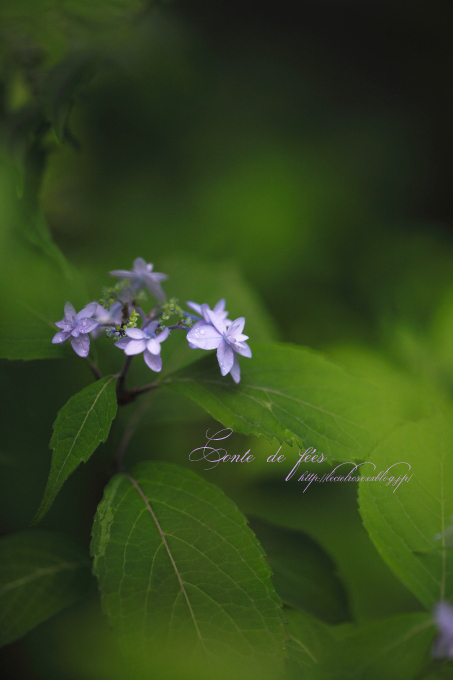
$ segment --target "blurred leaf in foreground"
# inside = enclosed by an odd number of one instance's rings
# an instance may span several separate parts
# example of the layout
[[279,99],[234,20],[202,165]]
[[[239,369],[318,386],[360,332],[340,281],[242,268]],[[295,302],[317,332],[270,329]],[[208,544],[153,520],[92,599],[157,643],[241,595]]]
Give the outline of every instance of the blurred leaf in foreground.
[[141,463],[129,474],[116,475],[109,484],[97,512],[93,529],[92,553],[94,557],[94,571],[98,579],[104,607],[111,624],[118,631],[126,649],[131,642],[147,658],[170,656],[175,653],[206,660],[207,667],[217,659],[228,662],[232,677],[251,677],[255,671],[262,677],[278,678],[283,669],[284,635],[278,598],[270,581],[270,570],[263,557],[263,551],[237,507],[216,487],[190,472],[165,463]]
[[346,592],[336,573],[335,565],[325,551],[311,538],[302,532],[274,525],[257,518],[250,518],[250,524],[265,551],[267,560],[273,572],[272,580],[277,592],[285,603],[307,610],[312,614],[330,623],[338,623],[349,618]]
[[360,510],[365,527],[382,557],[406,586],[412,591],[427,608],[431,608],[437,601],[453,597],[453,552],[447,545],[445,532],[453,514],[453,459],[451,455],[453,444],[453,429],[450,416],[445,414],[415,423],[409,423],[397,429],[380,443],[370,458],[378,470],[388,471],[387,477],[393,476],[397,485],[397,478],[406,475],[412,479],[399,482],[398,487],[382,482],[360,482],[359,489]]
[[364,380],[351,375],[319,353],[301,347],[279,344],[254,345],[250,340],[254,358],[241,361],[242,378],[238,386],[231,379],[221,378],[215,357],[207,357],[163,380],[163,384],[193,399],[224,425],[242,434],[251,434],[286,443],[315,448],[329,460],[348,461],[363,459],[381,436],[399,421],[387,399],[386,393]]
[[91,581],[90,567],[91,563],[87,554],[65,536],[50,532],[30,530],[4,536],[0,540],[0,646],[9,643],[19,638],[40,623],[77,601],[87,590]]

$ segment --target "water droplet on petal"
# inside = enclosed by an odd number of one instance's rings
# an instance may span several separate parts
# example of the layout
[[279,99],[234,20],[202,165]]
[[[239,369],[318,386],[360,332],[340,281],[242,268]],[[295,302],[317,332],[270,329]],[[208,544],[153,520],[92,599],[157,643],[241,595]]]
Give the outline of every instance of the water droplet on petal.
[[205,334],[205,331],[204,330],[200,330],[200,334],[203,335]]

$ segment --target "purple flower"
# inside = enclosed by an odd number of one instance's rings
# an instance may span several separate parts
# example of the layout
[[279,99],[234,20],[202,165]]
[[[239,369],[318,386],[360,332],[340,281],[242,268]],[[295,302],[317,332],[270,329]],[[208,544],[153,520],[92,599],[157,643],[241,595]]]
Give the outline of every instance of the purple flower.
[[432,654],[434,658],[439,659],[448,658],[453,660],[453,607],[445,602],[441,601],[436,606],[434,612],[434,620],[439,629],[439,634],[434,643],[432,649]]
[[95,312],[93,316],[100,325],[91,332],[91,337],[94,339],[98,338],[105,330],[102,326],[110,324],[120,324],[123,318],[122,312],[123,308],[123,304],[118,301],[113,304],[109,310],[98,304]]
[[160,282],[167,279],[167,275],[162,273],[152,272],[154,264],[148,263],[142,258],[136,258],[133,263],[133,271],[121,270],[115,270],[108,272],[113,276],[125,279],[129,279],[133,288],[146,287],[154,296],[158,300],[165,300],[166,296],[161,286]]
[[126,355],[130,356],[144,352],[144,359],[149,368],[156,372],[160,372],[162,368],[162,360],[160,355],[161,347],[161,343],[169,336],[169,331],[167,327],[157,336],[155,332],[159,322],[155,320],[142,329],[132,328],[127,328],[126,333],[127,337],[122,339],[115,343],[115,346],[123,349]]
[[61,330],[55,334],[51,343],[62,343],[71,337],[71,344],[75,352],[80,356],[84,358],[88,356],[90,345],[90,339],[88,334],[98,326],[98,321],[92,318],[95,313],[98,306],[96,302],[90,303],[78,313],[76,313],[74,307],[67,301],[64,307],[64,316],[63,320],[54,324]]
[[208,309],[206,313],[210,323],[197,324],[188,332],[187,337],[189,346],[207,350],[217,349],[217,356],[222,376],[230,373],[237,384],[240,380],[240,370],[238,356],[239,354],[249,358],[252,356],[251,350],[245,341],[249,338],[242,334],[245,322],[243,317],[239,318],[232,322],[227,327],[222,319],[213,311]]
[[[196,323],[192,326],[192,330],[203,325],[206,323],[210,324],[210,319],[207,312],[210,311],[210,307],[205,303],[201,305],[190,301],[185,303],[199,315],[187,314],[193,319],[197,319]],[[225,299],[221,299],[215,306],[213,310],[222,321],[228,326],[232,323],[228,318],[228,313],[225,309]],[[188,340],[189,347],[193,349],[198,348],[198,345],[192,343]],[[199,318],[201,315],[202,319]]]
[[[231,322],[228,318],[228,312],[224,310],[226,304],[225,299],[222,299],[218,302],[217,302],[213,310],[222,321],[228,326]],[[210,320],[206,312],[211,308],[206,304],[200,305],[194,302],[189,302],[185,303],[199,315],[197,316],[203,317],[206,322],[210,324]]]

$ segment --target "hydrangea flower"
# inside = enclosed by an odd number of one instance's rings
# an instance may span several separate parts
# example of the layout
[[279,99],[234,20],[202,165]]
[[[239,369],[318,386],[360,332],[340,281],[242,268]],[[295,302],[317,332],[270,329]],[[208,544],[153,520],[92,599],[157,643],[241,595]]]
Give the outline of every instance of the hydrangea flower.
[[66,302],[64,309],[64,317],[62,321],[56,322],[56,326],[61,329],[55,335],[52,339],[52,344],[65,342],[69,337],[71,340],[71,344],[75,352],[80,356],[84,358],[88,356],[90,345],[90,339],[88,334],[94,330],[98,325],[98,321],[92,318],[95,313],[98,306],[96,302],[90,303],[77,314],[71,303]]
[[109,272],[112,276],[130,280],[132,288],[146,287],[153,295],[158,300],[165,300],[166,296],[161,286],[160,282],[165,280],[169,277],[164,273],[153,272],[153,264],[147,262],[142,258],[136,258],[133,263],[133,271],[121,270],[114,270]]
[[97,304],[96,310],[93,316],[100,325],[91,332],[91,337],[94,339],[98,338],[106,330],[102,326],[114,323],[115,324],[121,323],[123,317],[122,312],[123,308],[123,304],[118,301],[113,304],[109,310],[105,308],[101,305]]
[[[187,306],[194,310],[198,316],[191,314],[187,314],[193,319],[197,319],[196,323],[192,326],[192,330],[207,323],[211,323],[207,312],[211,309],[206,303],[201,305],[197,303],[188,301],[186,302]],[[213,310],[217,315],[225,324],[227,326],[231,324],[231,320],[228,319],[228,313],[225,309],[226,302],[224,298],[217,302]],[[193,344],[188,340],[189,347],[193,349],[198,348],[198,345]]]
[[155,321],[148,324],[144,329],[132,328],[127,328],[126,333],[127,337],[121,339],[115,343],[116,347],[123,349],[126,355],[130,356],[144,352],[144,359],[149,368],[156,372],[160,372],[162,368],[162,360],[160,355],[161,347],[161,343],[169,336],[169,329],[165,328],[158,336],[155,332],[158,326],[159,321]]
[[[210,308],[206,303],[201,305],[197,303],[188,301],[186,303],[188,307],[195,311],[198,316],[203,318],[207,323],[211,323],[206,311],[210,310]],[[231,324],[231,320],[228,320],[228,313],[225,309],[226,302],[223,298],[218,302],[217,302],[213,310],[222,321],[227,325]]]
[[208,309],[206,313],[210,323],[197,324],[188,332],[187,337],[190,346],[207,350],[217,349],[217,356],[222,376],[231,373],[233,380],[238,384],[240,380],[240,370],[238,356],[239,354],[246,357],[251,358],[252,354],[251,350],[245,341],[248,340],[248,336],[242,334],[245,323],[245,318],[241,317],[233,321],[227,326],[221,318],[212,310]]
[[453,659],[453,607],[445,602],[441,601],[437,605],[434,611],[434,620],[439,629],[439,634],[434,643],[432,649],[433,657],[437,659],[445,659],[443,658]]

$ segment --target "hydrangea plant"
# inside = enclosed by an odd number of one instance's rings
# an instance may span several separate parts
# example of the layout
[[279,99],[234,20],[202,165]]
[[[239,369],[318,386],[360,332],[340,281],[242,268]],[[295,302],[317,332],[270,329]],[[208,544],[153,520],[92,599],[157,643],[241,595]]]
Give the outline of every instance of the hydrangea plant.
[[[34,525],[45,516],[70,474],[106,440],[119,407],[128,405],[149,391],[165,388],[191,398],[222,424],[219,433],[206,433],[207,443],[194,451],[215,466],[230,459],[223,440],[233,432],[276,440],[281,447],[263,463],[273,465],[292,458],[287,470],[297,469],[305,452],[322,451],[322,460],[356,467],[369,457],[373,467],[391,470],[406,443],[416,454],[435,445],[418,494],[420,502],[413,506],[411,487],[395,476],[396,488],[359,481],[359,501],[364,527],[389,566],[426,609],[363,625],[352,622],[348,594],[329,555],[309,535],[252,518],[251,530],[239,509],[216,486],[183,467],[150,459],[129,470],[124,456],[141,411],[135,410],[112,458],[112,474],[94,518],[90,557],[65,537],[35,528],[0,539],[0,595],[8,612],[20,604],[20,618],[0,620],[0,642],[8,643],[82,596],[90,586],[89,570],[96,576],[103,606],[112,627],[140,663],[151,664],[185,648],[202,664],[199,678],[217,676],[228,663],[227,680],[253,678],[281,679],[286,661],[295,665],[296,679],[350,677],[378,677],[383,667],[401,668],[401,659],[410,660],[414,680],[422,667],[431,668],[453,658],[451,559],[451,529],[446,518],[452,512],[446,492],[452,463],[440,454],[453,442],[453,430],[446,415],[404,424],[393,400],[312,350],[282,343],[266,343],[250,348],[245,330],[246,317],[231,318],[223,298],[214,303],[168,300],[162,285],[168,276],[154,272],[153,265],[138,257],[130,270],[110,271],[119,280],[78,311],[67,301],[53,337],[46,326],[46,349],[69,345],[88,364],[96,379],[62,406],[53,425],[51,470]],[[192,353],[208,353],[176,370],[171,367],[172,335],[179,336]],[[129,386],[131,364],[138,354],[143,356],[134,375],[153,373],[152,382]],[[12,580],[8,568],[1,572],[2,560],[21,565],[21,579]],[[441,485],[446,510],[427,512]],[[109,342],[108,362],[118,361],[116,371],[103,376],[103,354]],[[299,641],[312,640],[319,658],[307,656]],[[30,585],[37,573],[44,581],[38,593]],[[299,567],[308,563],[307,577],[300,578]],[[302,475],[287,475],[297,484],[305,479]],[[383,649],[385,658],[381,665],[374,663]],[[294,448],[280,457],[284,443]],[[45,593],[52,593],[51,607]]]

